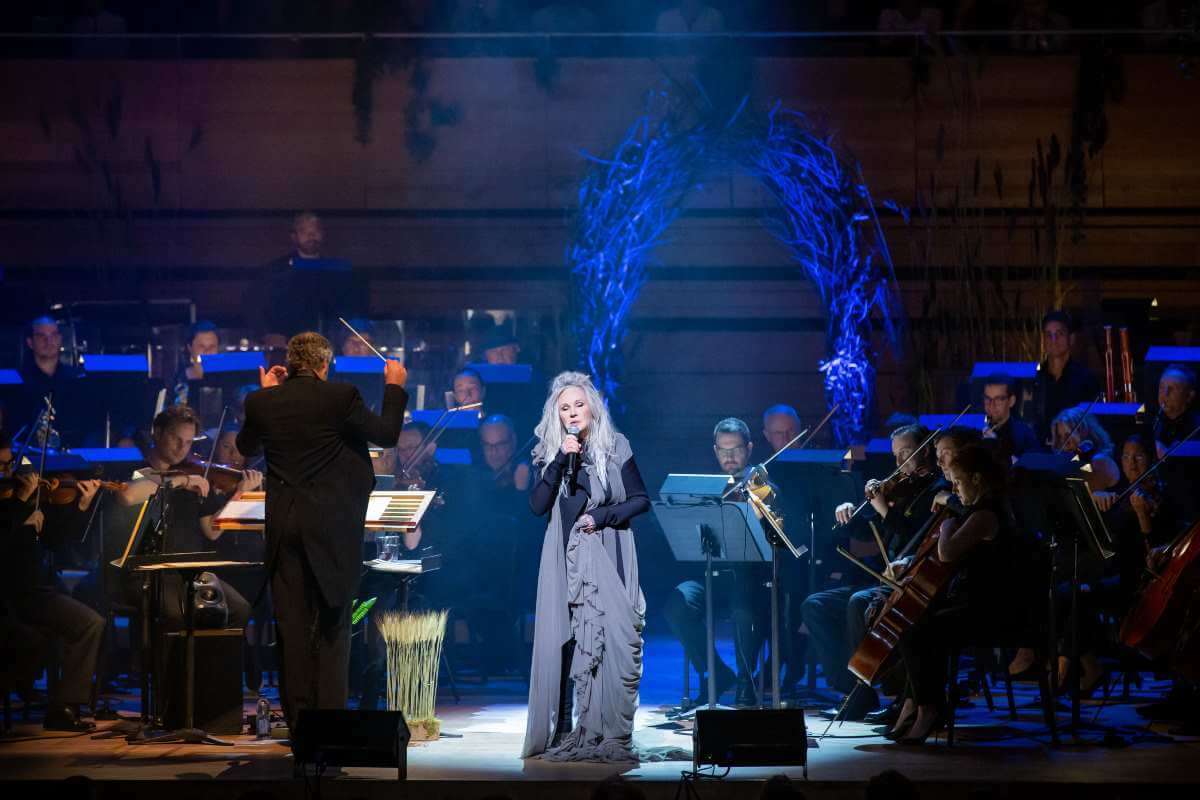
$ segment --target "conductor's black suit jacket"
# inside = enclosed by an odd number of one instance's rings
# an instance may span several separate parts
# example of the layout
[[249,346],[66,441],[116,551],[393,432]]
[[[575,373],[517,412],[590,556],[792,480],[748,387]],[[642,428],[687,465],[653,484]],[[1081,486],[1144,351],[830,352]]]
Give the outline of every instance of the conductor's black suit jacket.
[[265,450],[267,468],[265,533],[268,575],[273,573],[282,539],[298,535],[325,602],[331,607],[347,606],[356,591],[362,569],[362,537],[369,496],[376,482],[367,443],[392,448],[398,441],[408,397],[403,387],[386,385],[380,415],[368,410],[356,386],[325,381],[303,373],[288,378],[282,385],[253,392],[245,400],[245,422],[237,438],[238,449],[247,456]]

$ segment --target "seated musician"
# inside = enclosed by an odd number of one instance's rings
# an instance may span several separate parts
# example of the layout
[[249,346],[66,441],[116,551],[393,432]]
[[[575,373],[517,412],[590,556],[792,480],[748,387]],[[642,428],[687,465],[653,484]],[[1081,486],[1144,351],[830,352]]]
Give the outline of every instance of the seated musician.
[[938,560],[954,567],[955,575],[946,593],[899,638],[899,650],[909,678],[909,694],[888,736],[906,744],[920,744],[947,721],[946,692],[949,650],[954,638],[1023,623],[1023,602],[1011,606],[1006,600],[1012,593],[1004,582],[1011,579],[1018,564],[1015,525],[1004,500],[1005,470],[990,449],[980,445],[967,445],[956,452],[946,474],[964,507],[964,516],[947,518],[940,526],[934,551]]
[[469,367],[464,367],[453,376],[452,383],[453,407],[457,407],[477,403],[483,403],[486,396],[486,385],[478,371]]
[[[8,427],[13,430],[32,424],[44,407],[44,398],[52,393],[57,415],[56,428],[74,424],[79,418],[84,399],[80,380],[81,370],[61,361],[63,339],[56,320],[49,316],[39,316],[31,321],[26,328],[25,344],[27,349],[26,358],[20,369],[22,384],[10,407],[5,412]],[[72,435],[82,432],[66,430],[64,434],[70,441],[77,437]]]
[[[1169,542],[1178,532],[1178,517],[1166,493],[1162,474],[1158,471],[1148,478],[1118,506],[1114,503],[1128,486],[1140,478],[1154,461],[1152,441],[1136,433],[1125,440],[1121,455],[1122,480],[1109,491],[1095,492],[1093,496],[1117,542],[1117,557],[1085,574],[1086,590],[1077,593],[1080,663],[1080,691],[1085,697],[1093,692],[1105,675],[1096,654],[1106,641],[1100,615],[1106,612],[1119,620],[1127,612],[1142,581],[1147,554],[1153,548]],[[1060,630],[1067,630],[1070,597],[1070,584],[1059,586]],[[1070,663],[1061,656],[1059,666],[1059,685],[1065,687]]]
[[[855,573],[850,584],[811,594],[801,606],[802,618],[816,649],[828,686],[844,694],[853,693],[840,714],[843,719],[859,721],[879,706],[879,699],[873,688],[862,686],[855,688],[856,681],[846,666],[854,650],[865,635],[867,609],[884,593],[868,575]],[[869,480],[864,493],[871,507],[854,520],[855,525],[875,525],[890,558],[901,552],[930,516],[934,498],[940,486],[932,455],[928,447],[917,454],[916,449],[929,437],[929,432],[921,425],[909,425],[896,429],[891,436],[891,447],[900,475],[886,484],[875,479]],[[870,529],[865,533],[854,531],[849,534],[863,542],[862,546],[850,548],[852,553],[880,572],[886,564]],[[844,503],[835,508],[835,517],[841,525],[849,524],[856,504]]]
[[1080,468],[1089,487],[1094,492],[1109,489],[1120,480],[1120,470],[1113,456],[1113,444],[1109,435],[1093,415],[1085,413],[1084,408],[1074,407],[1061,412],[1054,420],[1052,426],[1052,441],[1055,451],[1076,458],[1080,463]]
[[763,433],[771,453],[779,451],[791,442],[793,447],[797,446],[800,442],[792,442],[801,431],[802,425],[798,414],[792,406],[784,404],[779,404],[767,408],[763,413]]
[[375,355],[371,348],[374,343],[374,325],[366,318],[357,317],[349,320],[349,324],[361,335],[361,339],[349,330],[342,331],[339,351],[342,356],[371,356]]
[[216,324],[207,320],[199,320],[189,328],[186,349],[187,358],[180,366],[173,383],[173,392],[176,404],[185,404],[189,402],[190,382],[202,380],[205,376],[200,356],[220,353],[220,343]]
[[518,443],[514,424],[512,419],[502,414],[493,414],[484,419],[479,428],[479,443],[485,465],[490,474],[492,482],[497,489],[512,490],[519,493],[527,491],[531,483],[532,471],[528,460],[520,457],[516,450]]
[[[753,706],[757,701],[754,685],[754,665],[769,627],[769,596],[764,587],[768,574],[756,566],[723,570],[718,578],[714,578],[714,607],[729,611],[735,626],[736,686],[735,703],[740,706]],[[677,585],[665,601],[664,614],[674,634],[682,644],[687,658],[701,677],[701,690],[694,703],[705,703],[707,674],[707,634],[705,618],[705,587],[702,581],[690,580]],[[713,450],[721,471],[737,480],[744,477],[749,467],[753,444],[748,426],[741,419],[727,418],[717,423],[713,433]],[[715,660],[717,697],[734,684],[735,674],[718,654]]]
[[1155,420],[1153,431],[1155,441],[1159,443],[1159,457],[1172,445],[1185,438],[1200,425],[1200,409],[1195,409],[1197,378],[1194,370],[1183,364],[1170,364],[1163,372],[1159,382],[1158,393],[1159,412]]
[[45,729],[80,732],[92,729],[94,724],[81,720],[79,706],[89,702],[92,679],[105,626],[103,618],[89,607],[58,590],[43,567],[43,549],[61,544],[61,539],[73,531],[82,531],[100,481],[79,481],[79,499],[68,506],[48,506],[37,502],[39,476],[32,472],[16,473],[11,437],[0,430],[0,479],[10,486],[11,494],[0,500],[0,557],[4,566],[0,578],[0,615],[12,624],[4,625],[5,630],[31,630],[39,634],[47,633],[62,639],[61,677],[51,683],[51,692],[43,725]]
[[999,458],[1006,462],[1027,452],[1041,449],[1034,429],[1012,414],[1017,400],[1016,383],[1009,375],[997,373],[986,378],[983,390],[983,401],[987,425],[983,437],[997,440]]
[[[147,543],[162,553],[191,553],[212,550],[212,543],[222,535],[213,525],[213,520],[228,501],[242,492],[258,489],[262,483],[262,473],[248,469],[230,497],[214,490],[201,474],[186,474],[176,468],[188,461],[194,440],[200,429],[200,419],[188,405],[177,405],[166,408],[156,416],[152,424],[152,446],[146,454],[147,466],[134,473],[134,479],[117,497],[121,504],[131,506],[148,503],[146,517],[152,520],[142,541],[149,538],[164,509],[156,497],[161,487],[165,492],[165,520],[162,541]],[[181,628],[184,624],[183,603],[185,599],[183,580],[178,573],[163,573],[161,619],[168,630]],[[220,581],[229,611],[228,628],[244,628],[250,612],[249,605],[243,596],[227,582]]]

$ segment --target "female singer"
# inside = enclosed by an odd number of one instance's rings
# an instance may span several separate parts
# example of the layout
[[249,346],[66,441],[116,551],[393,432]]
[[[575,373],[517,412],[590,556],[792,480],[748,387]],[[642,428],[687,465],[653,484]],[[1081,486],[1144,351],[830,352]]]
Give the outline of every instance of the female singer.
[[942,562],[956,564],[956,575],[945,596],[900,638],[899,649],[909,676],[909,694],[888,737],[905,744],[921,744],[946,722],[946,687],[950,639],[969,631],[985,630],[1022,616],[1020,607],[1001,606],[1002,598],[1013,594],[1003,588],[1016,563],[1014,526],[1003,498],[1004,470],[988,447],[971,443],[959,449],[945,472],[964,508],[962,517],[944,521],[938,534],[937,557]]
[[[615,429],[603,400],[586,374],[565,371],[554,379],[536,433],[533,461],[541,471],[529,497],[535,515],[551,514],[544,537],[539,570],[527,729],[521,756],[560,761],[636,761],[632,746],[632,729],[641,675],[645,603],[638,581],[637,554],[628,521],[649,509],[649,500],[626,438]],[[572,681],[576,714],[572,726]]]

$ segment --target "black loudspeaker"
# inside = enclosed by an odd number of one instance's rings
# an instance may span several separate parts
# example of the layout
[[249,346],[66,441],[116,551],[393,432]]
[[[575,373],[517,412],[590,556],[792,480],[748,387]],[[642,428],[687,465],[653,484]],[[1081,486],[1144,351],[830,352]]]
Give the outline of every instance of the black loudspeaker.
[[693,737],[694,769],[709,765],[730,767],[747,766],[802,766],[807,777],[807,736],[803,709],[750,709],[746,710],[699,710],[695,713]]
[[326,709],[305,709],[300,710],[294,729],[290,732],[294,759],[297,771],[309,764],[315,765],[319,773],[326,766],[377,767],[396,767],[399,780],[405,779],[407,772],[407,747],[411,734],[401,711]]
[[[208,733],[234,735],[242,733],[243,713],[242,677],[243,669],[243,629],[195,630],[194,673],[194,725]],[[173,730],[185,727],[186,679],[186,636],[182,632],[165,635],[167,666],[164,695],[166,702],[163,713],[166,729]]]

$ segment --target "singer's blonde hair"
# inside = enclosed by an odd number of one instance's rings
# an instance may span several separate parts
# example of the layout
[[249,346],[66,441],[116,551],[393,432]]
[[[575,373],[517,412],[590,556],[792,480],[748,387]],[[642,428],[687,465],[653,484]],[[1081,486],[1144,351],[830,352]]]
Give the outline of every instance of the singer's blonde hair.
[[568,388],[575,387],[583,391],[591,416],[591,423],[584,442],[583,461],[592,464],[602,485],[607,489],[607,463],[615,458],[617,431],[611,419],[605,402],[588,375],[580,372],[566,371],[555,377],[544,405],[542,417],[534,431],[538,441],[532,452],[534,464],[541,466],[554,459],[561,447],[566,434],[560,419],[557,406],[560,395]]

